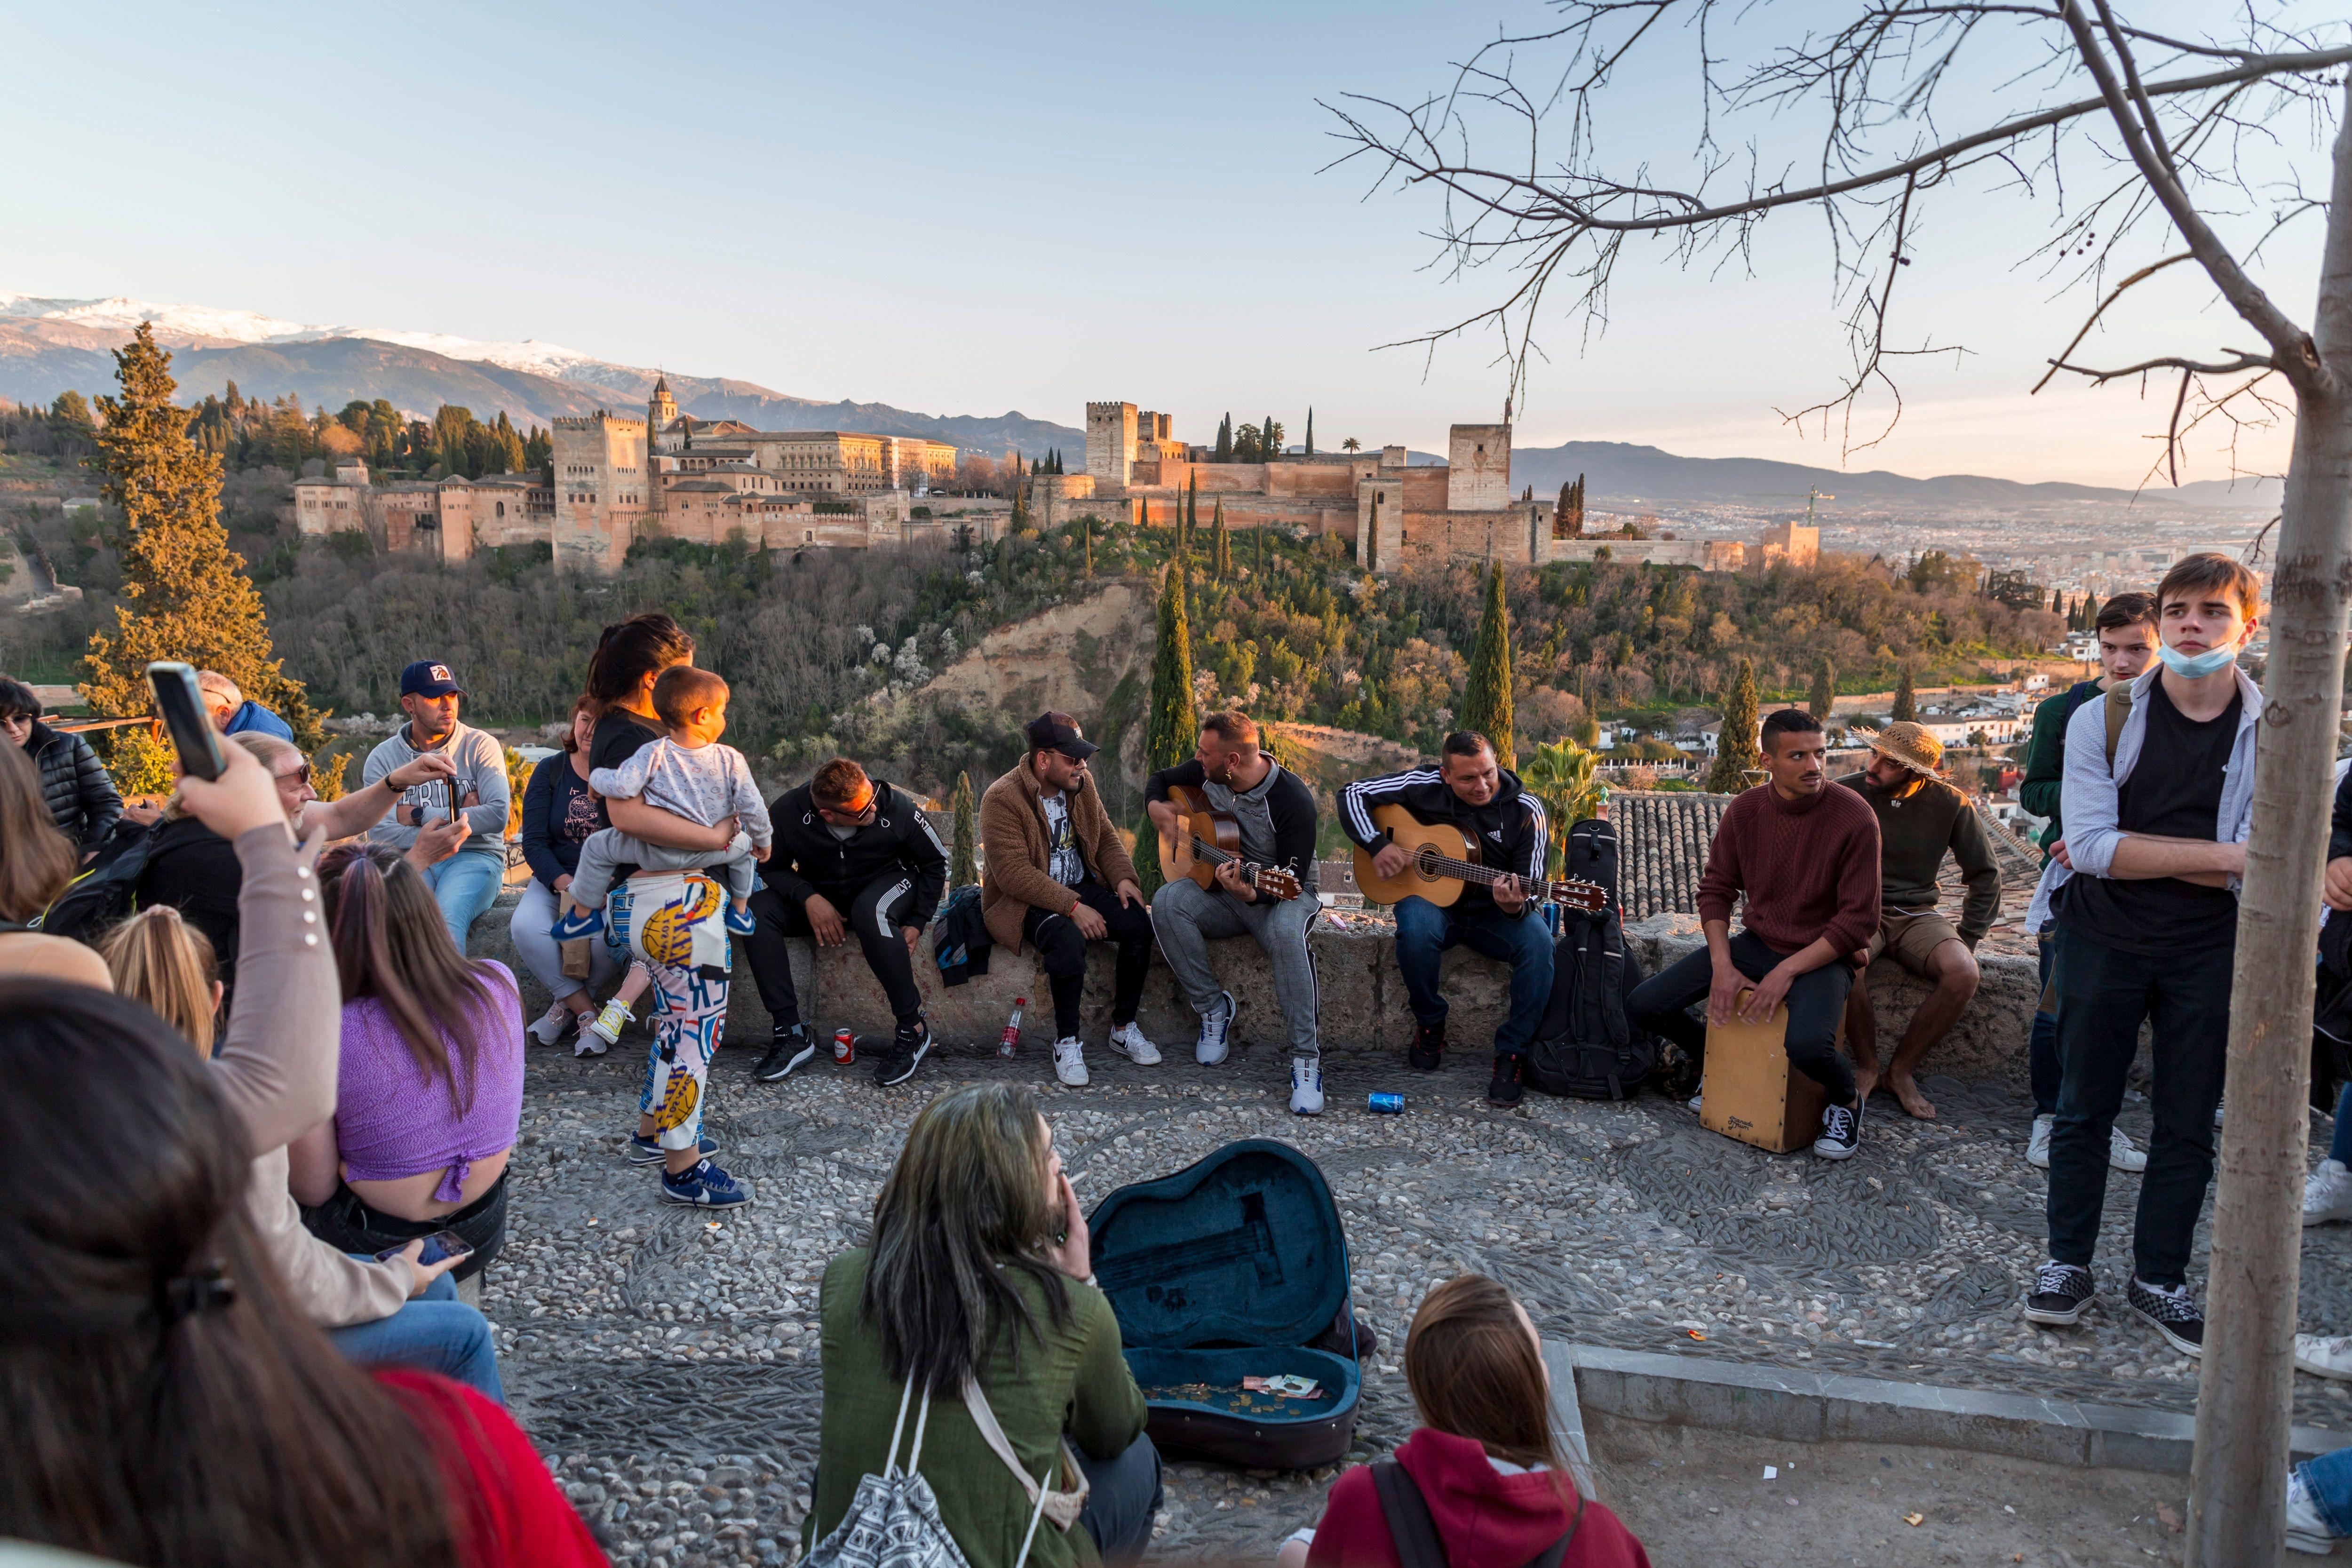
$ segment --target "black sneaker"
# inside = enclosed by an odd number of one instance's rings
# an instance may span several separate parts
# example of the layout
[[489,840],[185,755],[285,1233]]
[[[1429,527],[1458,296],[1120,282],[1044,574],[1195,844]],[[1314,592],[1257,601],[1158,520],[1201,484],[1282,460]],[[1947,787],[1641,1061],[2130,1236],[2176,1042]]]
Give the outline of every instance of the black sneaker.
[[889,1087],[905,1082],[913,1076],[921,1059],[934,1043],[932,1033],[925,1023],[918,1026],[918,1032],[911,1036],[904,1029],[898,1030],[888,1051],[877,1064],[873,1078],[877,1086]]
[[1825,1109],[1822,1117],[1823,1132],[1811,1148],[1814,1156],[1841,1162],[1851,1157],[1858,1148],[1861,1137],[1863,1112],[1861,1104],[1849,1108],[1832,1104]]
[[2038,1268],[2033,1286],[2024,1300],[2024,1317],[2029,1322],[2047,1326],[2073,1326],[2079,1322],[2094,1296],[2095,1287],[2092,1274],[2086,1268],[2053,1261],[2047,1261]]
[[2204,1321],[2200,1309],[2186,1286],[2164,1287],[2147,1284],[2135,1276],[2127,1285],[2126,1302],[2132,1310],[2153,1326],[2177,1350],[2189,1356],[2200,1356]]
[[1439,1068],[1445,1040],[1445,1028],[1444,1019],[1434,1024],[1417,1023],[1413,1040],[1408,1049],[1407,1059],[1410,1066],[1417,1070],[1433,1071]]
[[776,1026],[771,1047],[752,1069],[751,1076],[759,1082],[779,1081],[812,1058],[817,1047],[801,1024]]
[[1493,1072],[1486,1093],[1488,1103],[1498,1106],[1517,1105],[1523,1097],[1522,1063],[1519,1056],[1499,1053],[1495,1058]]

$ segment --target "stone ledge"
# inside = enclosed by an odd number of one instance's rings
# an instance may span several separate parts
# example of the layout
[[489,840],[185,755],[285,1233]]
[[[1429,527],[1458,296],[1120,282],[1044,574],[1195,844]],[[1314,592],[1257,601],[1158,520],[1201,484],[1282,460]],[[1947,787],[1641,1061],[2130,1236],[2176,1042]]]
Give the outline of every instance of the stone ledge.
[[[1385,926],[1335,930],[1327,925],[1311,938],[1321,984],[1322,1047],[1336,1056],[1394,1056],[1410,1040],[1413,1024],[1394,960],[1394,932]],[[1047,986],[1033,953],[994,949],[991,973],[955,988],[942,985],[925,943],[916,963],[929,1020],[944,1048],[953,1052],[985,1052],[1000,1037],[1017,996],[1029,999],[1023,1027],[1024,1049],[1048,1048],[1053,1026]],[[1982,954],[1984,982],[1976,998],[1927,1065],[1927,1070],[1967,1079],[2025,1082],[2025,1043],[2040,983],[2032,959]],[[795,940],[793,968],[804,1021],[825,1033],[844,1026],[865,1037],[887,1033],[892,1021],[882,995],[854,943],[823,951]],[[1507,1012],[1507,973],[1500,964],[1459,949],[1444,955],[1443,981],[1452,1007],[1448,1032],[1457,1049],[1481,1049]],[[1286,1041],[1268,963],[1253,940],[1218,942],[1215,952],[1239,1006],[1232,1040],[1237,1049],[1281,1055]],[[1197,1030],[1197,1017],[1176,992],[1171,972],[1155,960],[1146,984],[1139,1021],[1163,1051],[1186,1048]],[[520,891],[509,889],[474,925],[470,952],[509,964],[521,982],[527,1016],[544,1009],[550,995],[518,959],[509,929]],[[1649,974],[1703,945],[1696,916],[1669,914],[1633,923],[1627,938]],[[1883,1047],[1890,1047],[1927,988],[1888,959],[1871,970],[1871,987]],[[1090,1041],[1107,1035],[1114,956],[1108,946],[1090,945],[1084,1014]],[[739,1040],[766,1037],[772,1023],[746,968],[739,963],[729,1011],[730,1028]]]
[[[2187,1475],[2193,1458],[2195,1419],[2184,1414],[1825,1373],[1698,1357],[1630,1352],[1580,1344],[1562,1346],[1574,1368],[1577,1397],[1584,1407],[1635,1420],[1683,1425],[1775,1439],[1806,1442],[1844,1441],[1947,1447],[2066,1465]],[[2291,1432],[2292,1457],[2298,1461],[2344,1447],[2343,1433],[2296,1426]]]

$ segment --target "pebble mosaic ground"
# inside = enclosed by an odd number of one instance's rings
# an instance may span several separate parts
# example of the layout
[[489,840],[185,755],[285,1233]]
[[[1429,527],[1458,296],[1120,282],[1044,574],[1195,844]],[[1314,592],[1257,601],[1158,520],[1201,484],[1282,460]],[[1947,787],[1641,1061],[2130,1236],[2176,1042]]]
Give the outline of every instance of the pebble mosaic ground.
[[[2042,1332],[2021,1322],[2016,1303],[2042,1247],[2043,1175],[2022,1160],[2031,1106],[2005,1089],[1927,1077],[1941,1120],[1916,1123],[1876,1100],[1860,1156],[1845,1163],[1764,1155],[1702,1131],[1686,1110],[1653,1095],[1613,1105],[1530,1098],[1510,1111],[1485,1104],[1486,1065],[1459,1051],[1438,1075],[1333,1062],[1323,1119],[1288,1115],[1283,1063],[1240,1058],[1214,1070],[1192,1064],[1189,1041],[1163,1041],[1167,1064],[1144,1069],[1092,1048],[1092,1087],[1062,1089],[1045,1058],[932,1058],[911,1083],[888,1090],[822,1059],[777,1086],[751,1082],[749,1049],[728,1048],[713,1070],[707,1130],[758,1202],[719,1217],[656,1203],[654,1173],[624,1161],[644,1046],[637,1036],[601,1060],[533,1047],[506,1254],[485,1276],[481,1304],[496,1326],[513,1405],[619,1563],[785,1563],[797,1556],[821,1394],[815,1351],[816,1285],[826,1258],[860,1240],[873,1198],[919,1104],[951,1084],[1005,1073],[1037,1084],[1079,1194],[1090,1207],[1120,1184],[1166,1174],[1240,1137],[1282,1138],[1313,1156],[1331,1183],[1349,1235],[1359,1313],[1379,1331],[1351,1461],[1381,1457],[1412,1429],[1412,1407],[1394,1356],[1412,1307],[1431,1284],[1467,1268],[1493,1274],[1518,1290],[1548,1338],[2180,1411],[2193,1409],[2197,1369],[2122,1310],[2137,1176],[2112,1174],[2099,1266],[2100,1302],[2079,1330]],[[1157,1555],[1265,1561],[1284,1534],[1316,1519],[1332,1468],[1303,1476],[1247,1474],[1173,1459]],[[2306,1231],[2301,1321],[2307,1331],[2352,1334],[2352,1226]],[[2297,1378],[2298,1422],[2352,1429],[2352,1385]],[[1373,1115],[1363,1107],[1369,1090],[1402,1091],[1405,1115]],[[2144,1138],[2147,1110],[2134,1100],[2122,1124]]]

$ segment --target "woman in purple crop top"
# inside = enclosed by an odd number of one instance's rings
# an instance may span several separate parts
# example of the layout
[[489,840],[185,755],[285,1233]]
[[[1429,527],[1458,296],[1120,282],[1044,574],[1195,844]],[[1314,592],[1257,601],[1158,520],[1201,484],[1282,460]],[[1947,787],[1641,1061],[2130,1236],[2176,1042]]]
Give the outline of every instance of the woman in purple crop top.
[[312,1234],[346,1251],[370,1254],[445,1228],[455,1229],[477,1248],[455,1272],[460,1279],[477,1272],[497,1254],[506,1227],[506,1166],[518,1132],[523,1074],[523,1033],[516,980],[502,964],[465,960],[451,942],[432,894],[411,865],[386,846],[361,845],[336,849],[322,858],[319,874],[343,995],[336,1117],[289,1146],[291,1186]]

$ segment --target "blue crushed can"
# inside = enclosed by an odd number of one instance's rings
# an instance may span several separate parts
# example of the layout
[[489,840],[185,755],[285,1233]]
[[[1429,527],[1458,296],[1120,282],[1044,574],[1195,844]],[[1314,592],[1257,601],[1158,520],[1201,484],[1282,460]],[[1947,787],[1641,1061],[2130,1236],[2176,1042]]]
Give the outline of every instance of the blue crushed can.
[[1377,1114],[1402,1114],[1405,1109],[1403,1096],[1394,1093],[1374,1092],[1368,1095],[1368,1105],[1370,1111]]

